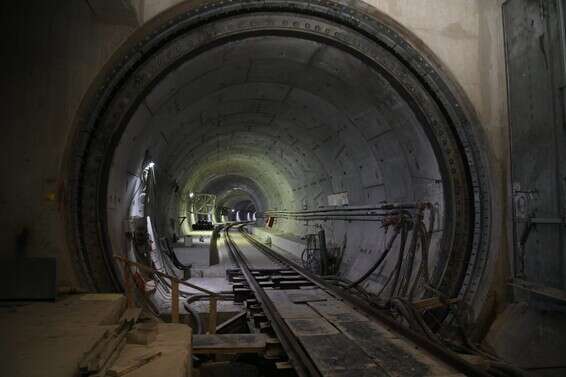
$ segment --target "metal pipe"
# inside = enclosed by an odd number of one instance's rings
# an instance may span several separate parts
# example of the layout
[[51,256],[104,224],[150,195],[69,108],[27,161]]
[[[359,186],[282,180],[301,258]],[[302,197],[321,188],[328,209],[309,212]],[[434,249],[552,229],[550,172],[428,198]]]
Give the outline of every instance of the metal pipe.
[[342,211],[346,212],[368,210],[383,210],[406,209],[415,209],[422,205],[427,203],[419,202],[412,203],[391,203],[370,207],[362,206],[364,207],[329,208],[327,209],[309,210],[291,211],[269,210],[263,212],[268,215],[273,214],[292,214],[315,213],[321,213],[337,211],[339,212]]

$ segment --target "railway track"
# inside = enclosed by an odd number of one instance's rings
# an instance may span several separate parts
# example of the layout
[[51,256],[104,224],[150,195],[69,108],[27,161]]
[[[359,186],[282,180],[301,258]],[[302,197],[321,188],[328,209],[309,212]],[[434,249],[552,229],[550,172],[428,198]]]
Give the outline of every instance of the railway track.
[[245,231],[243,223],[224,228],[226,244],[238,268],[227,272],[233,284],[236,301],[245,302],[257,302],[255,306],[261,310],[260,318],[264,318],[263,326],[276,335],[287,355],[291,365],[299,376],[341,376],[490,376],[484,370],[468,362],[452,351],[404,327],[385,314],[361,299],[319,278],[255,239]]

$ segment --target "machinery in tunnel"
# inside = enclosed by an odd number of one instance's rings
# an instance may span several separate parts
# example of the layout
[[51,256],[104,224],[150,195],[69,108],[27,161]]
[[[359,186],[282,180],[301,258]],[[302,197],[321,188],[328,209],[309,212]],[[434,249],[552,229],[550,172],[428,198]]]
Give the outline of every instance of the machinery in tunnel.
[[[130,332],[143,311],[148,317],[189,327],[195,343],[189,359],[204,377],[230,368],[250,375],[335,376],[350,369],[358,375],[468,375],[525,376],[524,372],[481,343],[498,314],[495,281],[503,279],[501,264],[509,234],[501,229],[508,220],[499,164],[497,168],[482,124],[467,89],[417,35],[373,6],[361,1],[247,0],[216,1],[183,1],[138,27],[115,52],[90,85],[76,113],[65,155],[61,206],[68,249],[82,290],[99,293],[124,292],[127,310],[141,307],[133,322],[119,320]],[[357,348],[363,368],[343,350]],[[213,339],[236,343],[209,348]],[[529,218],[523,248],[534,226]],[[259,341],[258,351],[240,339]],[[523,273],[528,264],[523,251]],[[384,345],[376,352],[375,342]]]
[[196,193],[190,192],[188,196],[188,208],[187,217],[191,219],[190,222],[192,230],[213,230],[213,223],[216,206],[216,197],[214,194],[204,193]]

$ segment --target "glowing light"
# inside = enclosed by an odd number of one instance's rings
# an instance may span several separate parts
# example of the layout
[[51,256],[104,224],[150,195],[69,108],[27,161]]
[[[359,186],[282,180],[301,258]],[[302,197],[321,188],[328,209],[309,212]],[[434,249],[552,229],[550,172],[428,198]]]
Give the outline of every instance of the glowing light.
[[194,197],[194,193],[192,192],[190,192],[189,195],[190,198],[193,198]]
[[153,168],[155,167],[155,163],[154,162],[150,162],[145,166],[144,170],[154,169]]
[[233,214],[235,211],[235,209],[230,210],[232,211]]

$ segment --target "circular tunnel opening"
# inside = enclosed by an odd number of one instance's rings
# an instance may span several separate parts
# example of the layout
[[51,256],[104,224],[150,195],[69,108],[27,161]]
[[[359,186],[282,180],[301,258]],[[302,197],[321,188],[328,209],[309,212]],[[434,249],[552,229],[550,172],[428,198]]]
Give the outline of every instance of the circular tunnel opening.
[[[76,250],[76,265],[85,284],[101,292],[120,288],[120,273],[111,256],[128,250],[128,218],[151,216],[153,226],[161,235],[181,234],[190,228],[190,221],[181,221],[197,194],[205,193],[215,197],[213,220],[251,220],[252,213],[260,222],[266,210],[311,210],[330,205],[369,206],[384,202],[432,202],[437,216],[433,231],[430,266],[437,286],[450,297],[459,295],[470,302],[483,297],[479,289],[489,252],[490,216],[489,181],[476,120],[459,88],[420,42],[389,18],[361,2],[271,1],[250,3],[245,1],[184,3],[165,12],[135,32],[101,72],[84,99],[77,116],[75,136],[70,147],[68,186],[68,224],[73,230],[70,242]],[[344,273],[356,274],[372,253],[378,253],[382,232],[373,224],[338,224],[337,239],[347,232],[351,252],[345,262]],[[277,223],[279,231],[301,236],[307,231],[301,221],[285,220]],[[151,192],[139,192],[144,180],[154,180]]]

